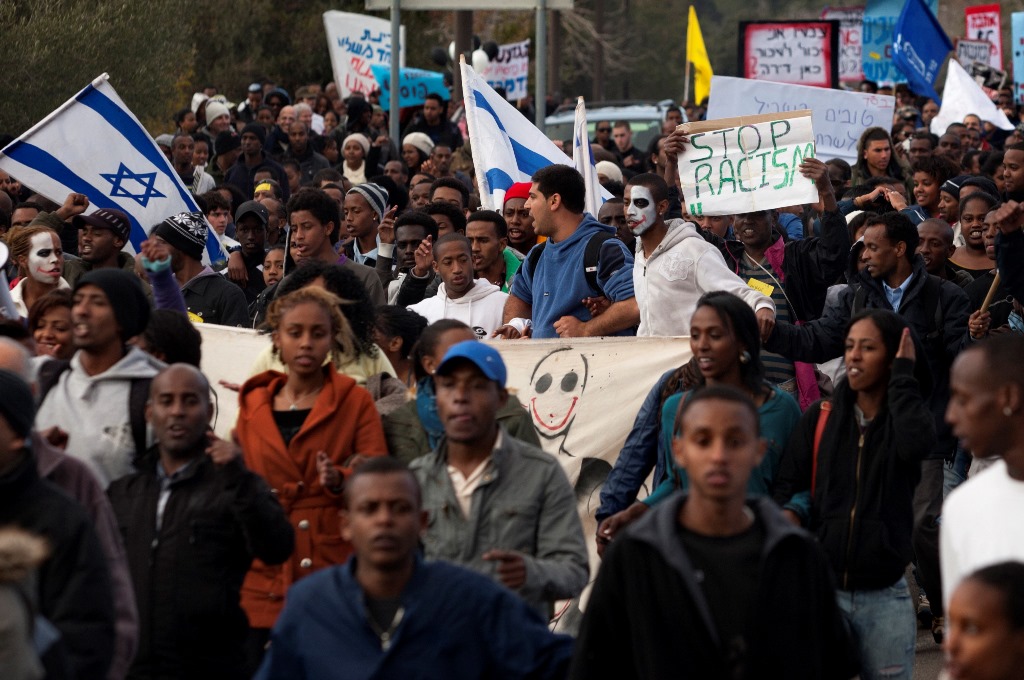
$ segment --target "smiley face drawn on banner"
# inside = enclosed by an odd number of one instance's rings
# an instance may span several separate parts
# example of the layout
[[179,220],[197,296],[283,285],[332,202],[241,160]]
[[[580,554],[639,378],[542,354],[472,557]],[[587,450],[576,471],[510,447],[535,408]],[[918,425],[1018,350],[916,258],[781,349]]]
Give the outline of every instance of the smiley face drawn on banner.
[[588,363],[584,355],[576,352],[569,346],[551,352],[538,362],[531,376],[527,396],[528,409],[540,436],[549,439],[560,439],[559,453],[572,456],[565,448],[565,439],[577,414],[579,404],[587,383]]

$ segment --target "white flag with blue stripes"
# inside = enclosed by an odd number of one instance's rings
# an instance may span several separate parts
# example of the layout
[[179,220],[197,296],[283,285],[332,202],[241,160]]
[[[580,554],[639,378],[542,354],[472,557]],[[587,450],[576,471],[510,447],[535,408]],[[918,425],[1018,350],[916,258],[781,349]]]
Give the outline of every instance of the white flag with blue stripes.
[[481,200],[487,208],[500,211],[506,191],[515,182],[530,182],[531,176],[538,170],[553,164],[573,165],[572,160],[564,153],[521,113],[493,90],[482,77],[464,62],[461,66],[468,128]]
[[584,98],[580,95],[575,111],[575,116],[573,138],[573,160],[576,170],[584,177],[586,190],[586,210],[596,217],[604,200],[602,196],[604,190],[599,182],[593,156],[593,150],[590,143]]
[[[88,212],[101,208],[119,209],[128,215],[132,225],[130,241],[124,248],[136,253],[150,229],[170,216],[182,212],[199,212],[198,206],[162,151],[108,82],[108,75],[104,73],[56,110],[0,151],[0,168],[33,190],[61,205],[69,193],[85,194],[90,204]],[[216,262],[226,259],[215,232],[209,228],[204,262]]]

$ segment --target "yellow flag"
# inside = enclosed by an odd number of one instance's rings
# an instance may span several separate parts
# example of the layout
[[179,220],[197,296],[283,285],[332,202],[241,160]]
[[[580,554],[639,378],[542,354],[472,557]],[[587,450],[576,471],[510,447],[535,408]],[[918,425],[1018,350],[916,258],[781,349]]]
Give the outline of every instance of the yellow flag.
[[697,18],[695,9],[691,4],[689,11],[687,34],[686,59],[693,66],[694,74],[694,103],[699,104],[710,94],[711,80],[713,73]]

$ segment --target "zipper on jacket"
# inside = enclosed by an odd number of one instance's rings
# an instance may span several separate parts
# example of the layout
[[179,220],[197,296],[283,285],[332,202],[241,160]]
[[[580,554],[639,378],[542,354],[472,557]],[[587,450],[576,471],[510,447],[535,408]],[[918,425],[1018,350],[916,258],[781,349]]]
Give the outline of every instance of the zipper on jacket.
[[857,506],[859,501],[860,481],[863,449],[865,437],[862,431],[859,437],[855,476],[855,495],[853,504],[850,510],[846,556],[846,565],[844,565],[843,582],[843,589],[848,591],[848,579],[849,575],[848,570],[854,535],[854,526]]

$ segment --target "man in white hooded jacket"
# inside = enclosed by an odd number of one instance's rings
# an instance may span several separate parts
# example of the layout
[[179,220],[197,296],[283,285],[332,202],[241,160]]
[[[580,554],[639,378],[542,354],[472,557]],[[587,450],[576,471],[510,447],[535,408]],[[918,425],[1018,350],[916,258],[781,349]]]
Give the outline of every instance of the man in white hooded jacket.
[[454,319],[466,323],[480,339],[488,337],[498,328],[502,326],[502,316],[507,294],[502,292],[499,287],[484,279],[474,279],[471,244],[463,234],[453,233],[441,237],[432,249],[434,269],[442,280],[437,294],[407,308],[426,318],[429,324],[443,318]]
[[727,265],[720,251],[701,236],[694,224],[678,219],[665,222],[664,215],[668,208],[668,186],[664,179],[651,172],[632,177],[625,189],[624,204],[627,226],[638,239],[633,272],[634,290],[641,318],[636,336],[684,336],[690,333],[690,320],[699,299],[706,292],[727,291],[743,299],[755,312],[763,335],[770,332],[775,320],[775,305],[769,297],[744,283]]

